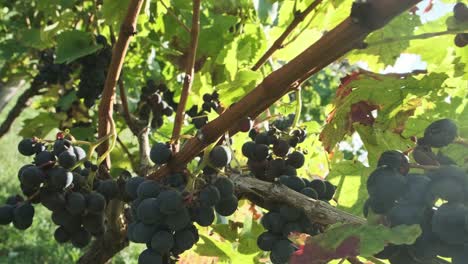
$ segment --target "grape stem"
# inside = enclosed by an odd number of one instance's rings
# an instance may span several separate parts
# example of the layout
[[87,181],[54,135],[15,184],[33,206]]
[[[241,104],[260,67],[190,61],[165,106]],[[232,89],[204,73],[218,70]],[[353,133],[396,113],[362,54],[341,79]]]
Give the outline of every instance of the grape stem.
[[409,166],[411,168],[415,168],[427,170],[436,170],[440,168],[440,166],[428,165],[423,165],[414,163],[410,163]]
[[449,30],[436,32],[425,33],[417,35],[403,36],[398,36],[398,38],[386,38],[378,41],[367,43],[366,48],[381,45],[387,45],[394,42],[417,40],[425,39],[446,35],[453,35],[461,33],[466,33],[466,30],[458,29],[459,30],[453,29]]
[[301,114],[302,108],[302,100],[301,91],[301,87],[299,86],[295,92],[296,106],[296,110],[294,120],[292,126],[292,128],[296,128],[299,122]]
[[204,168],[208,165],[209,165],[209,155],[211,151],[216,145],[218,141],[217,139],[216,141],[209,146],[204,150],[203,156],[201,162],[197,168],[195,170],[191,176],[189,176],[188,184],[187,185],[186,190],[190,192],[194,190],[195,186],[196,180],[203,169]]
[[32,196],[27,197],[26,201],[30,201],[39,195],[41,191],[41,189],[38,189],[36,192],[31,195]]
[[468,140],[464,138],[459,137],[457,138],[453,141],[453,143],[458,144],[463,146],[468,147]]

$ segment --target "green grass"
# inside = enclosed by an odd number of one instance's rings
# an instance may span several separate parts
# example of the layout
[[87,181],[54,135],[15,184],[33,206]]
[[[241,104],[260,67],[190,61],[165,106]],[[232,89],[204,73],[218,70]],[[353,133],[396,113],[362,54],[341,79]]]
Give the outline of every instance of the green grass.
[[[36,205],[33,225],[28,229],[24,231],[20,231],[16,229],[11,225],[7,226],[0,226],[0,263],[30,264],[65,263],[72,263],[76,262],[86,249],[81,250],[72,247],[70,243],[64,244],[58,244],[54,239],[53,235],[56,227],[50,219],[50,212],[41,205]],[[0,204],[3,204],[6,198],[10,195],[21,193],[17,176],[18,169],[23,165],[31,162],[31,158],[20,155],[17,151],[17,144],[21,138],[17,135],[23,125],[23,120],[35,116],[37,111],[33,109],[26,109],[18,120],[15,121],[11,130],[3,137],[0,140]],[[138,253],[144,249],[144,245],[132,245],[114,257],[112,263],[118,264],[137,263]],[[1,123],[17,98],[14,98],[10,104],[0,113],[0,121]]]

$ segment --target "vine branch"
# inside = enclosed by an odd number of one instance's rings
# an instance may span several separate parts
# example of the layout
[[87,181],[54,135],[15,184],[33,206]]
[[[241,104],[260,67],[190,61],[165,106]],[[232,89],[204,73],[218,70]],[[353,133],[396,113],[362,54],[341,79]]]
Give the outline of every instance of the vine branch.
[[253,196],[256,203],[258,198],[259,198],[265,201],[274,203],[281,202],[295,207],[302,210],[310,221],[324,225],[328,225],[336,223],[365,224],[367,221],[363,218],[354,215],[340,210],[325,202],[319,200],[315,200],[291,189],[282,184],[266,182],[250,177],[236,175],[231,177],[236,185],[236,191],[240,194],[249,194],[248,198]]
[[205,148],[226,132],[234,128],[237,121],[244,117],[254,117],[262,112],[288,92],[293,87],[298,87],[298,81],[305,75],[312,74],[323,68],[348,52],[356,48],[372,30],[382,27],[397,15],[420,1],[421,0],[399,1],[382,0],[374,3],[367,19],[372,25],[365,25],[354,22],[354,18],[348,17],[336,27],[281,68],[271,73],[254,89],[215,119],[204,126],[195,137],[186,142],[180,152],[173,156],[169,164],[150,174],[149,178],[156,179],[169,173],[171,169],[179,168],[185,165]]
[[178,151],[179,147],[178,139],[180,135],[182,126],[184,121],[185,109],[188,98],[193,82],[194,74],[194,70],[196,55],[196,51],[198,46],[198,42],[200,27],[200,12],[201,0],[193,0],[193,8],[192,23],[192,27],[190,31],[191,36],[191,40],[187,56],[187,59],[185,67],[185,74],[182,92],[178,105],[176,113],[173,131],[172,136],[172,140],[174,144],[175,150]]
[[369,42],[365,47],[366,48],[381,45],[386,45],[395,42],[405,41],[416,40],[426,39],[439,36],[456,34],[461,33],[467,33],[463,30],[447,30],[445,31],[433,32],[420,34],[418,35],[400,36],[397,38],[385,38],[381,40],[373,42]]
[[[99,138],[106,136],[112,130],[113,122],[112,117],[116,86],[118,80],[122,69],[124,59],[130,42],[130,38],[136,33],[136,28],[137,18],[143,4],[143,0],[131,0],[129,4],[125,18],[122,24],[117,41],[114,46],[111,61],[106,79],[98,114],[99,119],[98,128],[98,134]],[[102,237],[97,238],[83,256],[79,259],[78,263],[83,264],[96,264],[105,263],[117,253],[128,245],[128,240],[126,237],[126,226],[123,214],[124,203],[115,199],[110,201],[106,210],[106,214],[110,220],[108,223],[108,228]],[[109,142],[106,140],[98,150],[99,155],[105,154],[109,148]],[[110,169],[110,160],[107,155],[105,166]]]
[[275,51],[282,48],[285,40],[292,32],[305,18],[311,12],[323,1],[321,0],[316,0],[310,4],[304,11],[298,11],[294,14],[294,18],[292,22],[288,26],[282,34],[277,38],[273,44],[255,64],[251,69],[254,71],[258,70],[269,58]]
[[[122,24],[117,41],[113,49],[112,57],[105,83],[98,112],[99,119],[98,128],[98,136],[102,137],[108,134],[110,131],[112,119],[113,108],[113,104],[115,100],[115,95],[116,85],[120,75],[126,53],[127,52],[131,37],[136,34],[136,28],[137,18],[144,0],[132,0],[129,4],[126,16]],[[109,147],[108,141],[104,143],[97,151],[101,155],[106,152]],[[108,169],[110,166],[110,159],[107,157],[105,162]]]

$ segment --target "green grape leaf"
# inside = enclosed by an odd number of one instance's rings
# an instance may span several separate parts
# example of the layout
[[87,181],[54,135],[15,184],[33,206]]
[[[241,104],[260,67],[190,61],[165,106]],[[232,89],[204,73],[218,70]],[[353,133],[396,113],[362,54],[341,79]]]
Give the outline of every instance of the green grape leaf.
[[368,197],[366,183],[368,176],[372,170],[370,167],[365,167],[362,163],[354,161],[341,161],[338,163],[333,165],[326,179],[338,187],[333,198],[337,201],[337,208],[356,215],[362,215],[362,211],[365,201]]
[[82,57],[93,53],[100,49],[102,46],[95,43],[92,34],[86,32],[76,30],[66,31],[57,36],[57,46],[55,63],[68,63]]
[[107,24],[109,25],[118,27],[124,19],[126,14],[127,8],[129,4],[130,0],[104,0],[102,6],[102,10],[101,10],[106,23]]
[[19,133],[20,136],[27,138],[35,137],[44,138],[54,129],[56,129],[59,125],[60,120],[64,120],[66,117],[66,113],[57,114],[45,112],[40,112],[37,116],[24,120],[22,128]]
[[217,225],[212,225],[211,227],[215,233],[217,233],[225,239],[231,242],[233,242],[237,239],[238,235],[237,228],[233,228],[231,225],[227,224],[215,224]]
[[26,47],[34,48],[37,49],[41,50],[52,46],[55,44],[53,40],[49,38],[48,39],[48,34],[46,34],[40,29],[30,28],[32,29],[25,29],[20,32],[18,36],[19,40],[20,43]]
[[[406,121],[422,103],[422,98],[428,101],[440,97],[440,92],[445,92],[443,89],[443,83],[449,77],[445,74],[432,73],[421,78],[409,75],[404,78],[392,75],[363,73],[358,76],[354,74],[351,80],[345,82],[345,85],[340,86],[339,95],[335,101],[335,108],[329,115],[325,126],[320,136],[320,138],[326,150],[330,152],[334,148],[337,143],[343,139],[345,135],[350,134],[355,131],[353,124],[356,123],[373,127],[377,129],[391,131],[397,134],[402,134],[405,128]],[[373,111],[376,111],[377,118],[374,117]]]
[[265,231],[263,227],[256,221],[253,220],[252,214],[250,214],[245,216],[243,223],[243,227],[241,232],[239,235],[239,242],[238,251],[242,254],[252,254],[257,252],[260,250],[257,245],[257,239],[259,235]]
[[[370,34],[365,40],[368,45],[366,49],[356,51],[348,57],[353,62],[357,60],[361,60],[361,54],[364,54],[377,56],[378,60],[377,63],[384,65],[393,65],[400,54],[402,52],[408,48],[410,44],[410,40],[406,40],[401,36],[411,36],[416,27],[420,26],[421,24],[419,16],[409,13],[405,13],[392,20],[391,22],[381,29]],[[371,64],[370,67],[374,69],[379,67],[374,67]]]

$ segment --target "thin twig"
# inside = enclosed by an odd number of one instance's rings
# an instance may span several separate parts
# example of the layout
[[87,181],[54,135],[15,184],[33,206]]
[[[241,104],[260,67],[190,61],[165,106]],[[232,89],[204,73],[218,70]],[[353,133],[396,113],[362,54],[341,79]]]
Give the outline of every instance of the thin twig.
[[362,260],[361,262],[357,257],[349,257],[345,259],[352,264],[363,264]]
[[126,94],[126,90],[123,82],[123,78],[120,78],[118,82],[119,86],[119,90],[122,106],[123,114],[129,128],[133,131],[133,129],[135,126],[130,111],[129,112],[128,99]]
[[458,138],[456,138],[453,142],[453,143],[458,144],[463,146],[468,147],[468,140],[460,137]]
[[190,33],[191,31],[189,27],[177,17],[177,16],[164,2],[164,0],[160,0],[160,2],[170,15],[175,19],[177,23],[183,27],[186,32]]
[[316,0],[310,4],[304,11],[295,13],[293,21],[288,26],[282,34],[277,38],[273,44],[255,64],[252,68],[253,72],[254,71],[258,70],[269,58],[274,52],[282,47],[284,41],[299,24],[304,20],[306,16],[316,8],[323,0]]
[[185,113],[185,109],[188,98],[193,82],[195,61],[196,57],[196,51],[198,46],[198,42],[200,27],[200,10],[201,0],[193,0],[193,13],[192,20],[191,39],[190,46],[188,51],[186,64],[185,67],[185,74],[183,87],[179,103],[177,108],[172,136],[175,151],[177,152],[179,148],[179,143],[178,138],[179,138],[184,120]]
[[[99,105],[99,111],[98,136],[102,137],[106,135],[110,132],[113,112],[113,105],[115,98],[116,85],[120,75],[127,50],[130,42],[130,38],[136,33],[136,28],[137,18],[144,0],[132,0],[129,5],[125,19],[121,26],[118,39],[114,47],[111,61],[106,79],[101,101]],[[97,151],[101,155],[106,152],[109,146],[108,142],[104,142]],[[110,168],[110,159],[106,158],[106,164],[107,168]]]
[[289,45],[295,41],[296,41],[299,36],[308,28],[318,13],[319,12],[315,12],[308,21],[304,27],[300,29],[301,30],[290,39],[282,44],[282,48],[283,48]]
[[452,35],[460,33],[466,33],[466,30],[447,30],[445,31],[434,32],[419,34],[420,35],[399,36],[395,38],[391,37],[392,38],[385,38],[381,40],[373,42],[369,42],[365,47],[366,48],[381,45],[386,45],[395,42],[397,42],[415,40],[425,39],[446,35]]
[[417,168],[427,170],[436,170],[440,168],[440,166],[427,165],[423,165],[414,163],[410,163],[409,166],[411,168]]
[[136,171],[135,162],[135,158],[134,156],[129,150],[123,141],[117,135],[117,142],[122,150],[128,157],[129,158],[132,165],[132,169],[135,171]]

